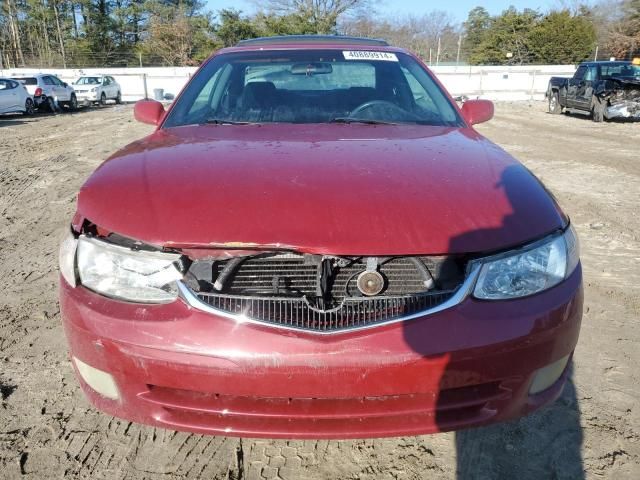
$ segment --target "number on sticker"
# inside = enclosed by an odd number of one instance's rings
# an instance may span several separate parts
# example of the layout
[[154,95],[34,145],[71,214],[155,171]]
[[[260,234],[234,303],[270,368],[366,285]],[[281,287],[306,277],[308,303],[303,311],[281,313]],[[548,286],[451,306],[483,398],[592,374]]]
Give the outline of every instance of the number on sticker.
[[388,52],[368,51],[343,51],[344,58],[347,60],[366,60],[387,61],[391,61],[398,62],[397,56],[393,53]]

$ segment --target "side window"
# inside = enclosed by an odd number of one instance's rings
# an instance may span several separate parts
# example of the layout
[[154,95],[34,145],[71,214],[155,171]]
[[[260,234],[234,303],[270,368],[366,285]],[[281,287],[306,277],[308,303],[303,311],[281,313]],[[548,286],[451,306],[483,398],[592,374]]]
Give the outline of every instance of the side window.
[[188,113],[190,115],[200,110],[207,109],[208,112],[214,112],[218,107],[222,93],[226,91],[226,88],[217,87],[219,82],[227,83],[232,70],[231,64],[227,64],[215,73],[200,92],[194,102]]
[[110,77],[106,77],[110,80],[109,81],[111,84],[116,83],[115,79],[113,77],[109,76]]
[[103,85],[107,86],[111,84],[110,78],[108,77],[103,77]]
[[595,66],[590,66],[587,71],[584,77],[585,82],[586,81],[595,81],[597,78],[597,67]]
[[21,84],[17,83],[19,82],[13,81],[8,82],[10,83],[10,88],[16,88]]
[[0,79],[0,90],[5,90],[9,89],[9,82],[6,80]]
[[580,81],[584,79],[587,69],[587,67],[585,66],[580,66],[575,73],[573,79],[576,80]]
[[49,85],[51,86],[55,85],[55,83],[51,76],[45,76],[43,77],[42,78],[43,82],[45,85]]
[[405,67],[400,68],[406,79],[416,104],[423,109],[426,109],[437,114],[438,110],[433,101],[422,85],[417,80]]

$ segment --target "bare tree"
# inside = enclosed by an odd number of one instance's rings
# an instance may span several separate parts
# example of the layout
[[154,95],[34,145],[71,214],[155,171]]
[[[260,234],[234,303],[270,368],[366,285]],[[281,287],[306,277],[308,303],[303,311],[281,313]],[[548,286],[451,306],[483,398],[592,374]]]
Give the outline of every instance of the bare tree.
[[416,53],[426,60],[431,59],[434,63],[439,52],[439,60],[444,61],[453,61],[456,57],[461,28],[449,13],[437,10],[420,15],[407,15],[389,19],[377,20],[382,17],[365,13],[349,18],[340,24],[341,32],[351,35],[383,38],[394,44],[408,49]]
[[258,7],[276,15],[298,15],[303,18],[316,27],[318,34],[335,33],[339,19],[343,15],[363,8],[371,2],[368,0],[268,0],[264,1],[253,1]]

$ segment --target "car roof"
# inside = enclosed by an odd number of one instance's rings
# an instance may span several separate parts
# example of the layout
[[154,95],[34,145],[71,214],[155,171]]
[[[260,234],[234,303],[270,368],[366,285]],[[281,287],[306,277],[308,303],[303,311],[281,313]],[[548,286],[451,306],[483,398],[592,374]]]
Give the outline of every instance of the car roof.
[[56,74],[46,73],[36,73],[32,74],[18,74],[12,78],[40,78],[46,76],[57,76]]
[[222,54],[243,52],[262,51],[305,50],[335,49],[364,49],[372,51],[380,51],[396,53],[410,53],[401,48],[389,45],[385,40],[360,37],[355,37],[339,35],[289,35],[287,36],[264,37],[254,39],[244,40],[231,47],[227,47],[214,52],[209,58]]
[[362,37],[358,37],[338,35],[285,35],[281,36],[262,37],[243,40],[237,43],[237,47],[254,45],[259,46],[267,46],[284,45],[289,46],[299,44],[319,44],[336,45],[334,44],[347,45],[376,46],[389,46],[388,42],[382,39],[374,39]]
[[583,66],[581,65],[588,66],[592,66],[613,65],[620,65],[631,64],[631,61],[616,60],[614,61],[598,61],[584,62],[579,65]]

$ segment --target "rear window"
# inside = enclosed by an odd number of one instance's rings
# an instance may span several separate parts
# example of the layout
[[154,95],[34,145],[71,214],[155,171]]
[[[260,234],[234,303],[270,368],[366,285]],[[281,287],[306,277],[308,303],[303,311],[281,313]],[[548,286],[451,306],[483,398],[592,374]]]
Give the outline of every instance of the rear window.
[[640,77],[640,66],[629,64],[617,64],[613,65],[601,66],[602,78],[617,78],[615,77],[624,78],[636,78]]
[[367,87],[374,88],[376,84],[376,71],[373,65],[365,63],[335,64],[331,66],[331,72],[319,74],[313,73],[313,68],[319,69],[317,65],[308,65],[309,73],[299,74],[292,74],[293,69],[305,68],[305,64],[283,63],[276,65],[269,65],[247,66],[245,73],[245,84],[253,82],[272,82],[277,89],[292,90],[310,90],[315,91],[345,89],[356,87]]
[[13,79],[23,84],[24,85],[37,85],[37,79],[32,77],[29,77],[25,78],[15,78]]
[[172,109],[163,127],[211,123],[348,123],[352,122],[460,126],[463,122],[453,104],[427,71],[412,56],[399,52],[324,50],[292,50],[288,51],[260,51],[228,53],[215,57],[199,70]]

